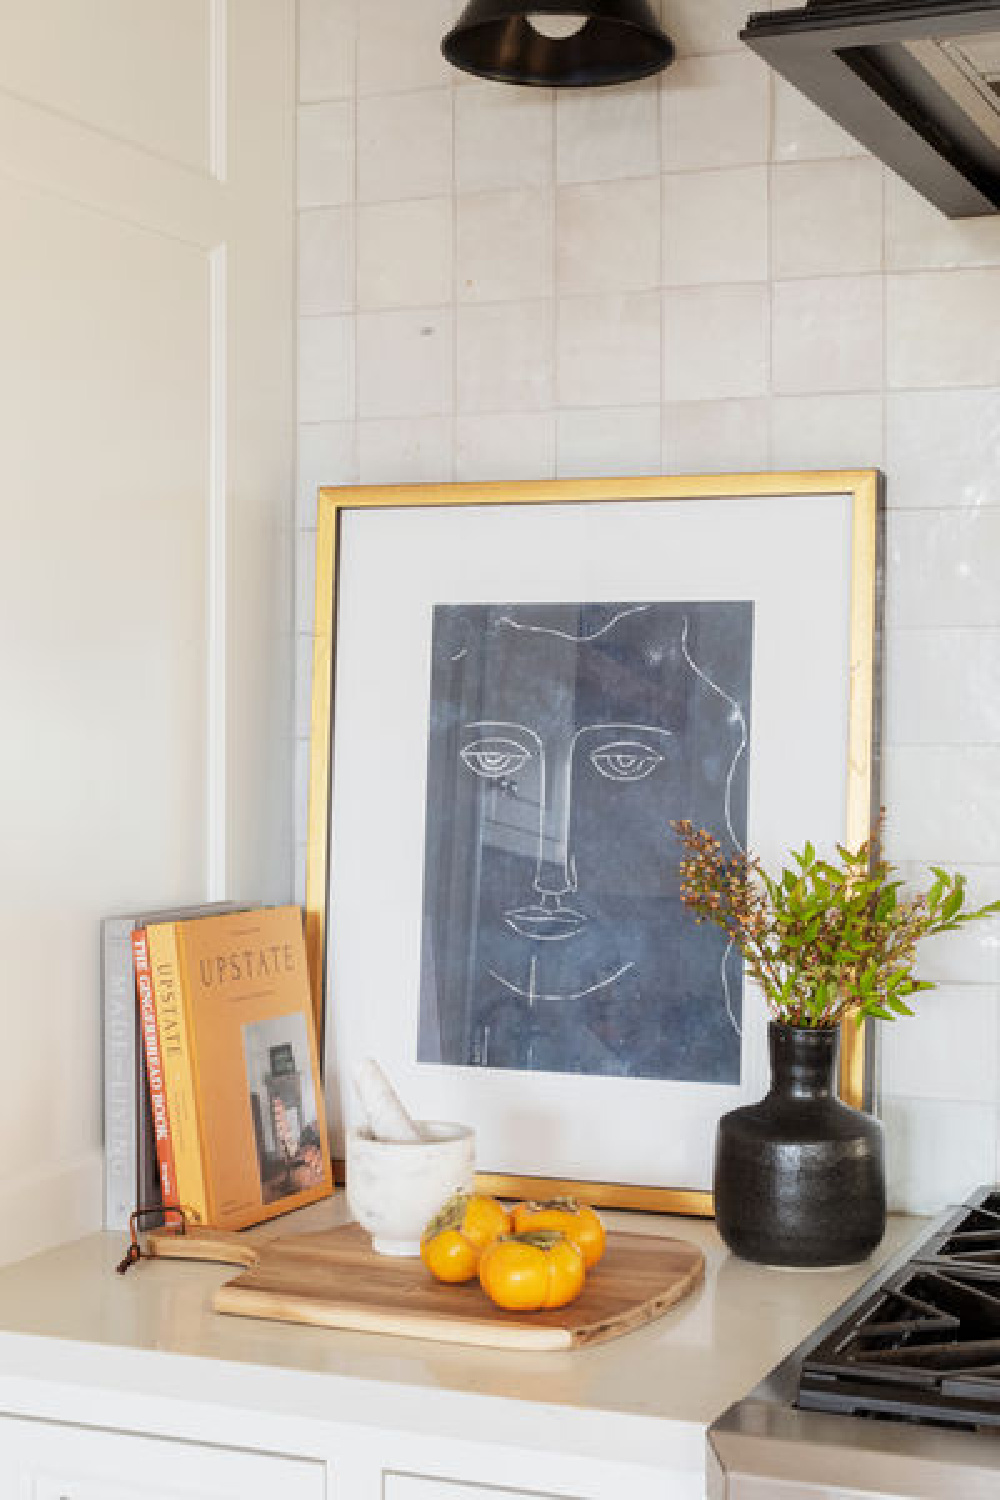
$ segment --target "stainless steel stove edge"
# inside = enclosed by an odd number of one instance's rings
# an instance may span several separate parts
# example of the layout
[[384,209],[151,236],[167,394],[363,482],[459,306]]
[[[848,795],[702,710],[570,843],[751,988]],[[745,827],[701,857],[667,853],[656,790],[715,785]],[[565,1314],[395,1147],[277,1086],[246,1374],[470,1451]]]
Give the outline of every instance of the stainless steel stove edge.
[[800,1410],[793,1406],[801,1363],[808,1354],[878,1287],[911,1259],[915,1251],[955,1215],[953,1208],[928,1223],[744,1398],[724,1412],[708,1431],[708,1500],[877,1500],[997,1500],[1000,1495],[1000,1433],[974,1432]]
[[708,1500],[852,1500],[995,1500],[1000,1490],[1000,1439],[996,1435],[808,1412],[748,1399],[734,1407],[709,1432]]

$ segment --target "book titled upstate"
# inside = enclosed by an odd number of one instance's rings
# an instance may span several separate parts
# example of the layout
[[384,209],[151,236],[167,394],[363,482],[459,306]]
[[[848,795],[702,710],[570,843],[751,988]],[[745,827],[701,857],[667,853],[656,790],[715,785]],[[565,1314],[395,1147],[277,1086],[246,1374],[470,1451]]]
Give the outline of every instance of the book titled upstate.
[[296,906],[150,925],[147,931],[167,1113],[180,1203],[196,1220],[219,1228],[238,1229],[323,1198],[333,1189],[300,911]]

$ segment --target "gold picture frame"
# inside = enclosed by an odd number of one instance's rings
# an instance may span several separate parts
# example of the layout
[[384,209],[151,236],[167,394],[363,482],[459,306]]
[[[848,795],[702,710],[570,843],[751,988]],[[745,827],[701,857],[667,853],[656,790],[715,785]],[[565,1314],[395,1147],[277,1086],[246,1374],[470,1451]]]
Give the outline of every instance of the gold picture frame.
[[[338,563],[342,519],[348,512],[411,507],[593,505],[603,502],[687,501],[710,502],[743,499],[844,497],[850,514],[849,599],[846,604],[849,653],[844,838],[854,847],[866,838],[878,808],[879,690],[883,477],[877,470],[820,471],[480,483],[432,484],[323,488],[318,493],[315,632],[313,652],[306,893],[306,940],[319,1036],[324,1031],[330,870],[334,687],[338,601],[340,594]],[[551,1196],[572,1191],[595,1205],[709,1217],[713,1211],[710,1191],[490,1172],[479,1175],[483,1188],[502,1196]],[[849,1020],[841,1035],[841,1096],[849,1103],[860,1107],[867,1097],[865,1033]]]

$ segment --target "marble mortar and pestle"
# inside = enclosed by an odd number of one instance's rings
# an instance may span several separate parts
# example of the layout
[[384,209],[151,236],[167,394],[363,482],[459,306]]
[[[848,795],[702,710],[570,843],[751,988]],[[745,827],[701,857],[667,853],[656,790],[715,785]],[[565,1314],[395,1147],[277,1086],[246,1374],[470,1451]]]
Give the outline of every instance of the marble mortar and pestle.
[[419,1256],[421,1236],[427,1224],[455,1192],[473,1190],[475,1171],[475,1130],[460,1123],[412,1119],[376,1060],[369,1058],[360,1063],[353,1076],[362,1122],[346,1134],[346,1189],[349,1206],[356,1219],[371,1236],[373,1250],[382,1255],[402,1257]]

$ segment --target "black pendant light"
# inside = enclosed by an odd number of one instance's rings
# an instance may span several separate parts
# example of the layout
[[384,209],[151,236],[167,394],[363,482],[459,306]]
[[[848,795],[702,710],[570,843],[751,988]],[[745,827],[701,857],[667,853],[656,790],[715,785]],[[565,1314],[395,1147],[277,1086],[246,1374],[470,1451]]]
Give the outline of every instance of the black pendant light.
[[615,84],[640,79],[665,69],[673,60],[674,46],[657,21],[648,0],[513,0],[470,0],[454,28],[445,37],[441,48],[447,60],[464,71],[499,82],[545,86],[590,86]]

